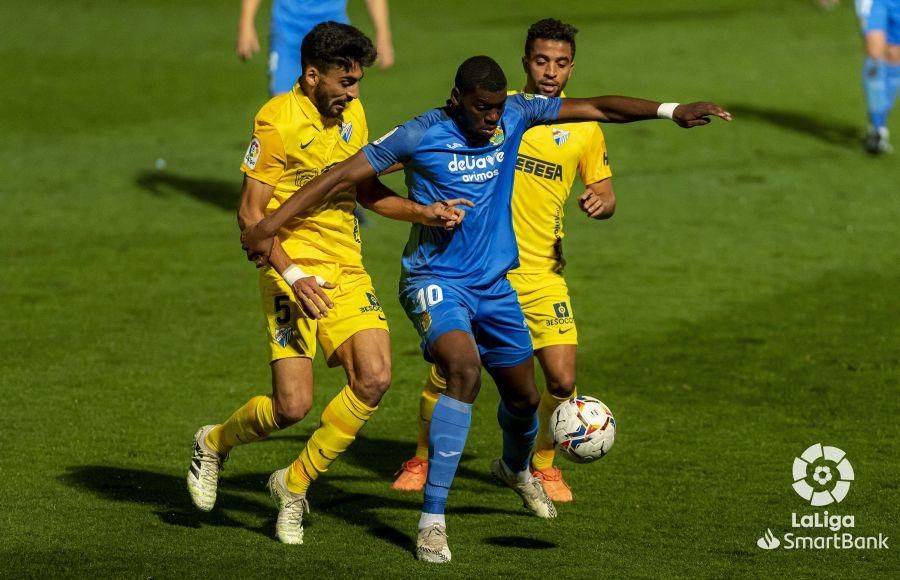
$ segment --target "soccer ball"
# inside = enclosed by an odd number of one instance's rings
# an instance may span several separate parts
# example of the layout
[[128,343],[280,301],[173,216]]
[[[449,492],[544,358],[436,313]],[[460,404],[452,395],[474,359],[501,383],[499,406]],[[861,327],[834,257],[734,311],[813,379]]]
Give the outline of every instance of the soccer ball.
[[555,447],[563,456],[576,463],[585,463],[597,460],[605,455],[613,445],[616,433],[616,425],[614,417],[608,407],[596,398],[584,396],[579,396],[560,404],[551,416],[551,426]]

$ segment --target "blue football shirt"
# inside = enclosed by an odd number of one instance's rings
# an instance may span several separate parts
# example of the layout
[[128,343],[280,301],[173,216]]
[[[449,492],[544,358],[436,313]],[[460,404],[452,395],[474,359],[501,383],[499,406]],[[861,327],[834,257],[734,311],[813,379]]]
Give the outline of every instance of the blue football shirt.
[[343,23],[348,23],[347,12],[347,0],[275,0],[273,4],[271,24],[274,33],[278,31],[305,31],[297,40],[298,44],[308,31],[318,23],[331,20]]
[[444,109],[434,109],[395,128],[383,137],[364,147],[363,151],[371,165],[379,173],[399,162],[404,164],[409,198],[423,205],[455,198],[463,198],[474,202],[475,208],[464,208],[467,214],[459,229],[453,232],[413,223],[402,261],[403,279],[430,275],[452,279],[471,287],[487,287],[518,265],[518,252],[512,223],[511,202],[517,152],[524,132],[532,126],[556,121],[562,99],[516,93],[508,98],[495,135],[484,145],[471,143]]

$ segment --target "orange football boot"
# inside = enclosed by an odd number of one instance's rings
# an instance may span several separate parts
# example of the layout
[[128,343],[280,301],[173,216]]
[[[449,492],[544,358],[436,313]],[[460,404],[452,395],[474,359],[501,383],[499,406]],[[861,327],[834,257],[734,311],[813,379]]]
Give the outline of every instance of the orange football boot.
[[533,470],[532,474],[535,479],[539,480],[547,496],[554,502],[559,502],[564,503],[573,501],[573,495],[570,488],[563,478],[561,470],[552,465],[551,467],[541,470]]
[[392,489],[403,491],[421,491],[424,487],[426,482],[428,469],[428,461],[414,456],[413,458],[404,462],[399,470],[395,473],[396,479],[392,485]]

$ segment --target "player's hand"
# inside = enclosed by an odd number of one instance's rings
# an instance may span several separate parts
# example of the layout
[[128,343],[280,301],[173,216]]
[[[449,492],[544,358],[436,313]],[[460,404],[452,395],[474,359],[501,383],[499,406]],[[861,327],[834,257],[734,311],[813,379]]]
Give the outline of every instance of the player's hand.
[[672,119],[680,126],[684,128],[690,128],[709,124],[712,116],[718,117],[726,121],[732,121],[732,115],[717,104],[705,102],[697,102],[693,103],[681,104],[673,111]]
[[328,316],[328,310],[334,307],[332,302],[325,293],[323,289],[332,289],[336,286],[316,276],[309,276],[297,280],[292,286],[292,290],[305,315],[309,318],[318,319]]
[[458,198],[452,200],[436,202],[426,207],[424,211],[424,224],[429,226],[440,227],[448,231],[456,229],[462,222],[465,215],[465,211],[457,206],[463,205],[472,208],[475,204],[469,200]]
[[377,54],[376,63],[382,70],[391,68],[395,62],[394,51],[391,38],[377,37],[376,40],[376,48]]
[[243,230],[241,234],[241,239],[242,247],[247,254],[248,260],[253,261],[258,269],[269,264],[269,260],[275,243],[275,237],[262,229],[258,223]]
[[589,217],[593,219],[607,219],[612,216],[615,210],[615,201],[610,195],[605,192],[597,192],[591,189],[587,189],[578,199],[578,203],[581,210]]
[[235,50],[237,55],[242,61],[246,61],[260,50],[260,45],[255,27],[251,26],[243,26],[239,27]]

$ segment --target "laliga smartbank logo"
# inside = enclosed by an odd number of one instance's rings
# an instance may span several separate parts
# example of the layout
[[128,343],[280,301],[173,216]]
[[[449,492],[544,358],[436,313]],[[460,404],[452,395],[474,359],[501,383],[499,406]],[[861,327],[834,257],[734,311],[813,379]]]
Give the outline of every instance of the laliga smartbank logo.
[[[803,515],[793,512],[790,519],[791,530],[780,537],[775,535],[769,527],[756,543],[758,547],[765,550],[774,550],[780,547],[785,550],[822,549],[855,549],[876,550],[889,549],[888,538],[882,534],[865,536],[855,534],[856,520],[853,514],[834,514],[826,510]],[[812,506],[819,507],[842,502],[847,496],[851,482],[855,481],[855,472],[844,451],[839,448],[818,443],[809,447],[798,457],[794,459],[792,471],[794,491]]]

